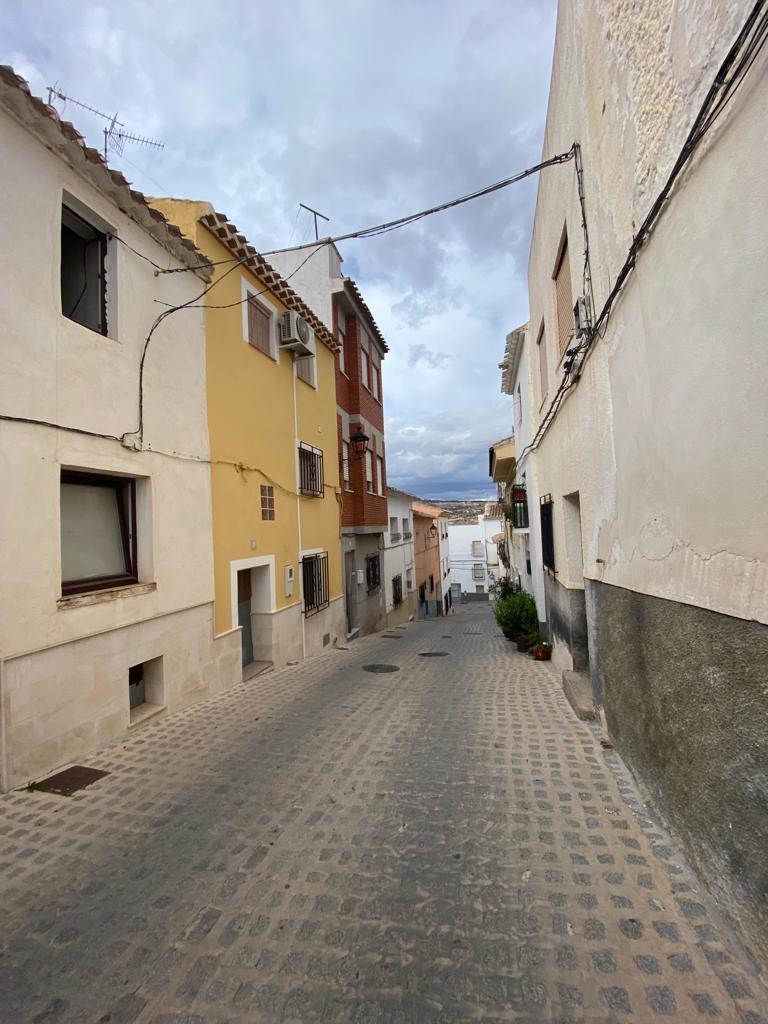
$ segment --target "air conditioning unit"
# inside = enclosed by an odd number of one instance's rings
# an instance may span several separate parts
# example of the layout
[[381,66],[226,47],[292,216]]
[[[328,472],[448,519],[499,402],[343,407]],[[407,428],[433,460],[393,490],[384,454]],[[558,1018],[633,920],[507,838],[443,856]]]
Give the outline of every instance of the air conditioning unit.
[[298,356],[308,356],[314,354],[312,330],[307,322],[294,311],[290,310],[284,313],[280,320],[280,335],[279,344],[281,349],[290,349]]
[[574,307],[574,320],[576,333],[579,334],[587,333],[591,327],[591,318],[589,298],[586,296],[579,297]]

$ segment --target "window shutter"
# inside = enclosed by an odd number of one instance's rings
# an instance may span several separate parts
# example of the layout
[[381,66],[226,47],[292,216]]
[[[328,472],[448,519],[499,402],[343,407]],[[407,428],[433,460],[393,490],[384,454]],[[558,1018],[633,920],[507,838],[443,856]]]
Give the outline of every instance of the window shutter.
[[271,357],[270,334],[271,316],[257,300],[254,296],[248,296],[248,339],[250,344]]

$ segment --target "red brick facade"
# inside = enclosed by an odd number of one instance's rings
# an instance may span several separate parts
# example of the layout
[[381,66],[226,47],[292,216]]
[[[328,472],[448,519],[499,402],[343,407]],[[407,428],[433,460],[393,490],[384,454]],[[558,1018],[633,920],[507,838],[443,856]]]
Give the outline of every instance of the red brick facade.
[[[379,364],[378,401],[371,391],[372,366],[369,362],[369,379],[363,383],[359,316],[347,310],[344,346],[344,370],[341,369],[340,355],[335,354],[337,403],[349,416],[349,437],[360,427],[367,435],[371,434],[368,424],[383,434],[384,422],[381,376],[381,365],[384,355],[374,339],[372,331],[368,330],[372,350],[376,352]],[[374,493],[368,493],[366,475],[366,458],[356,458],[350,445],[348,469],[349,489],[343,489],[342,525],[347,527],[358,526],[387,526],[387,498],[376,493],[379,489],[386,494],[386,470],[385,453],[378,444],[375,436],[371,436],[368,445],[372,460]],[[343,459],[342,417],[337,417],[339,453]],[[334,302],[334,331],[338,338],[338,297]],[[381,455],[384,479],[378,484],[379,465],[377,457]]]

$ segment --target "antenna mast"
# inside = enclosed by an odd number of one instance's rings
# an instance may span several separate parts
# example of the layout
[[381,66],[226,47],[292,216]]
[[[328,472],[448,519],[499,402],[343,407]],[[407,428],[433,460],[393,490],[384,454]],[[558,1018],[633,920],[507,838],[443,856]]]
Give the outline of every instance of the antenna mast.
[[163,142],[127,131],[124,123],[118,120],[118,113],[111,116],[91,106],[66,95],[55,84],[48,87],[48,102],[49,106],[53,105],[53,99],[57,98],[65,104],[68,102],[97,116],[108,122],[110,126],[103,128],[104,140],[104,158],[106,162],[110,149],[122,156],[125,142],[130,142],[161,150],[165,147]]
[[315,240],[319,241],[318,223],[317,218],[319,217],[329,223],[330,218],[309,207],[302,203],[298,203],[300,207],[313,214],[314,220]]

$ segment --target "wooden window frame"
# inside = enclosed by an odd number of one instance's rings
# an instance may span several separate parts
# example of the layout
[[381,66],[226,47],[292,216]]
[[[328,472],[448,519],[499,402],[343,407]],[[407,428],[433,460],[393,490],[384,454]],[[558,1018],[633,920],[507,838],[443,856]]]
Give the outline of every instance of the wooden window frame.
[[260,485],[261,513],[261,517],[263,521],[275,521],[276,517],[276,512],[274,492],[274,485]]
[[[104,337],[109,334],[107,298],[107,254],[109,237],[107,232],[98,227],[95,223],[76,211],[66,201],[62,203],[60,232],[62,236],[59,257],[60,264],[59,273],[62,315],[73,322]],[[65,311],[62,281],[64,270],[63,245],[63,236],[64,230],[85,240],[85,232],[93,234],[93,238],[86,240],[86,246],[94,243],[98,245],[97,278],[99,293],[98,309],[99,313],[99,323],[95,326],[75,318],[74,314],[87,291],[89,282],[86,274],[81,294],[69,312]],[[69,219],[71,223],[65,223]]]
[[117,505],[124,559],[129,571],[124,573],[83,579],[62,580],[62,596],[67,596],[87,593],[124,586],[134,585],[138,583],[138,560],[136,518],[136,482],[134,478],[104,475],[72,470],[61,470],[60,484],[95,486],[108,488],[117,491]]

